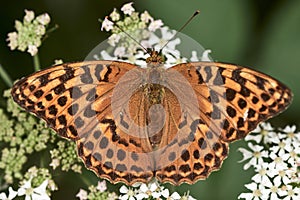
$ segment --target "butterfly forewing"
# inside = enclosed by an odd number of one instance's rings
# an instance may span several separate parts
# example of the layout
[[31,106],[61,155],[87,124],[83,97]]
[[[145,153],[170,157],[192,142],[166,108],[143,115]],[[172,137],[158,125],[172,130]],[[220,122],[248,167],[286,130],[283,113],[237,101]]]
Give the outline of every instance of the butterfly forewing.
[[[76,140],[79,155],[84,161],[87,167],[93,170],[101,177],[110,179],[113,182],[123,181],[129,184],[133,182],[151,180],[153,171],[153,165],[149,164],[150,159],[141,153],[149,151],[149,146],[145,145],[149,143],[146,137],[136,138],[131,137],[116,126],[111,108],[111,99],[114,88],[120,77],[136,66],[124,63],[104,61],[96,62],[74,63],[55,66],[36,73],[17,82],[12,89],[12,95],[14,100],[25,109],[35,114],[46,121],[48,125],[52,128],[60,135],[69,139]],[[142,98],[137,94],[137,98]]]
[[292,93],[286,86],[273,78],[262,73],[246,68],[234,65],[222,63],[203,62],[193,63],[176,65],[172,69],[176,70],[182,73],[191,84],[197,95],[201,112],[201,117],[207,125],[211,125],[211,130],[224,141],[233,141],[243,137],[257,126],[258,123],[276,115],[285,110],[292,100]]
[[124,62],[108,61],[92,61],[59,65],[40,71],[17,82],[12,89],[13,99],[21,106],[46,121],[49,126],[62,136],[76,141],[79,155],[83,160],[86,166],[94,171],[100,177],[108,179],[113,183],[122,182],[130,185],[136,182],[148,182],[154,177],[163,182],[170,182],[177,185],[186,182],[191,184],[200,179],[204,179],[214,170],[219,168],[228,153],[228,142],[243,138],[261,122],[285,110],[290,103],[292,98],[291,91],[278,81],[266,75],[253,70],[229,64],[206,62],[186,63],[177,65],[167,70],[153,65],[145,69]]

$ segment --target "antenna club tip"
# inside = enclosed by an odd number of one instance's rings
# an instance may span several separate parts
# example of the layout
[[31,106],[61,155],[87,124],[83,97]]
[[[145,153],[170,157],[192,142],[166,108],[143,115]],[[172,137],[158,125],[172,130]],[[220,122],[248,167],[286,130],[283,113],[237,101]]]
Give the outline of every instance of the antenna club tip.
[[196,10],[194,14],[194,16],[199,14],[200,12],[200,10]]

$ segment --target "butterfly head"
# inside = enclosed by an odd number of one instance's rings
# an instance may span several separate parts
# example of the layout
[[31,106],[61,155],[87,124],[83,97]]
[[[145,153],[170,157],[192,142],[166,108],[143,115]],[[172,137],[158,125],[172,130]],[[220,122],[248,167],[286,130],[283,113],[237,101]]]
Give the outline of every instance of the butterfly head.
[[163,56],[162,55],[161,51],[159,51],[159,52],[152,49],[148,49],[147,51],[150,56],[150,58],[149,56],[146,60],[146,63],[149,64],[155,65],[164,63],[164,59],[165,60]]

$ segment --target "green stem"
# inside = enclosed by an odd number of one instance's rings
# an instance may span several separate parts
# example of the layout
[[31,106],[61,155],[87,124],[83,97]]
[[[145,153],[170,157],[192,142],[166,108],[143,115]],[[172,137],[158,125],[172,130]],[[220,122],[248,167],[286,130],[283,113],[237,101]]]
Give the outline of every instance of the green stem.
[[54,27],[51,28],[46,31],[46,33],[42,39],[42,43],[43,42],[48,38],[50,33],[54,32],[55,30],[59,28],[60,27],[56,24],[55,23]]
[[39,71],[40,69],[40,63],[38,55],[38,53],[34,55],[33,58],[34,69],[35,71]]
[[48,34],[52,32],[53,32],[59,28],[59,27],[56,23],[54,26],[46,31],[46,34]]
[[86,184],[86,186],[91,186],[93,184],[92,181],[91,181],[84,176],[80,176],[80,177],[84,184]]
[[4,81],[7,85],[7,86],[12,87],[13,83],[10,77],[6,71],[4,69],[0,63],[0,75]]

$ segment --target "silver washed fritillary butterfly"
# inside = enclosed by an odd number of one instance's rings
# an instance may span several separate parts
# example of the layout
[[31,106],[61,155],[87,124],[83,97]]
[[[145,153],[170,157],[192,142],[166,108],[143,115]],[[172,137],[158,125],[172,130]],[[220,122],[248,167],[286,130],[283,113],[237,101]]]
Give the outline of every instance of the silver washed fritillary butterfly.
[[113,61],[92,61],[63,64],[51,67],[35,73],[18,81],[13,87],[11,93],[14,99],[21,107],[45,120],[49,126],[61,136],[76,141],[78,153],[87,167],[95,172],[99,177],[109,179],[112,183],[123,182],[130,185],[136,182],[149,182],[153,177],[162,182],[168,182],[177,185],[185,182],[191,184],[200,179],[205,179],[214,170],[219,169],[228,152],[228,143],[243,138],[261,122],[270,118],[285,110],[292,100],[292,93],[288,88],[278,81],[262,73],[243,67],[235,65],[215,62],[195,62],[179,64],[167,69],[163,67],[161,57],[154,50],[147,60],[148,68],[141,68],[135,65],[123,62]]

